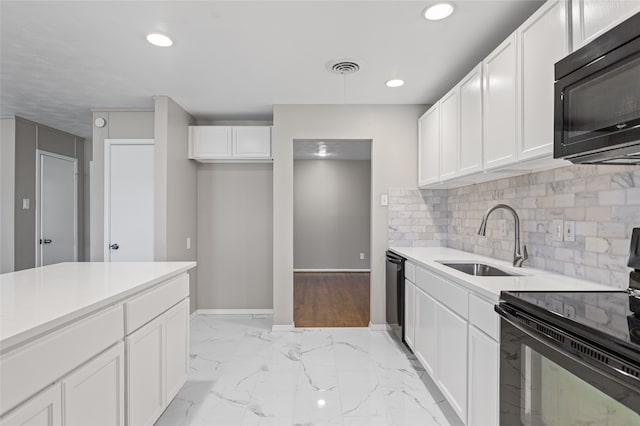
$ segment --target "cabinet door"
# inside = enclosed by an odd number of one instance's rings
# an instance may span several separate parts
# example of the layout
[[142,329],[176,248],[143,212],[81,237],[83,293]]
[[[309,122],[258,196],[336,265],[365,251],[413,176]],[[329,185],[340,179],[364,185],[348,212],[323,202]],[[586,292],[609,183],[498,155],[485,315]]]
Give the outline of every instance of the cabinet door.
[[467,322],[462,318],[442,305],[437,304],[437,319],[438,323],[437,338],[437,381],[441,389],[460,418],[465,422],[467,409],[467,346],[468,342],[467,331]]
[[171,401],[187,380],[189,368],[189,298],[186,298],[164,314],[166,321],[166,372],[167,402]]
[[499,344],[495,341],[473,326],[469,326],[469,389],[468,393],[469,403],[469,416],[467,424],[476,425],[497,426],[499,419]]
[[437,307],[438,303],[432,298],[420,289],[416,287],[415,294],[415,321],[416,325],[415,330],[415,348],[414,352],[432,378],[437,380],[437,363],[439,362],[437,350],[438,341],[437,334],[437,326],[438,322],[437,313]]
[[7,415],[0,418],[0,424],[4,426],[59,426],[62,424],[61,407],[61,387],[59,383],[56,383],[19,406]]
[[640,1],[636,0],[621,1],[607,0],[572,0],[572,17],[573,39],[573,50],[576,50],[596,38],[616,25],[640,11]]
[[232,155],[232,128],[228,126],[190,126],[190,142],[192,158],[203,159],[230,158]]
[[481,171],[482,167],[483,146],[482,101],[482,64],[479,64],[462,80],[459,87],[460,117],[460,163],[459,174],[464,175]]
[[127,425],[141,426],[152,425],[162,412],[166,401],[164,381],[165,359],[165,320],[164,316],[160,316],[130,335],[126,337],[127,385]]
[[90,426],[124,426],[124,343],[120,342],[109,349],[72,373],[62,380],[62,390],[64,397],[64,426]]
[[409,281],[405,279],[405,289],[404,293],[405,299],[404,319],[405,341],[410,348],[415,351],[414,343],[415,339],[415,299],[416,287]]
[[518,28],[518,38],[519,70],[521,86],[521,115],[520,146],[518,156],[519,160],[541,157],[546,155],[551,156],[553,151],[554,101],[554,64],[568,54],[567,3],[563,0],[549,0]]
[[483,61],[484,89],[484,168],[489,169],[516,162],[517,133],[517,94],[518,90],[517,75],[517,55],[516,34],[514,33]]
[[440,102],[441,116],[441,139],[440,148],[441,152],[440,171],[440,180],[445,180],[456,176],[459,168],[458,162],[459,144],[459,117],[458,100],[459,96],[458,87],[456,87],[445,95]]
[[440,168],[440,111],[439,104],[436,104],[427,111],[419,120],[419,143],[418,186],[422,186],[439,181]]
[[271,158],[271,128],[266,126],[243,126],[233,128],[233,156],[243,158]]

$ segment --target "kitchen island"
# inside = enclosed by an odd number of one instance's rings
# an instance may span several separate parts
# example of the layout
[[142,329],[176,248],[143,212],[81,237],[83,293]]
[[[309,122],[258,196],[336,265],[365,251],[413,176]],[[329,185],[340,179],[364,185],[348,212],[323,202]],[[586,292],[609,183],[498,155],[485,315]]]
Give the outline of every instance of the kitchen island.
[[189,279],[187,271],[195,267],[195,262],[133,262],[129,263],[65,263],[0,275],[0,424],[61,425],[105,424],[119,425],[132,424],[139,425],[153,424],[186,380],[188,368],[189,314]]

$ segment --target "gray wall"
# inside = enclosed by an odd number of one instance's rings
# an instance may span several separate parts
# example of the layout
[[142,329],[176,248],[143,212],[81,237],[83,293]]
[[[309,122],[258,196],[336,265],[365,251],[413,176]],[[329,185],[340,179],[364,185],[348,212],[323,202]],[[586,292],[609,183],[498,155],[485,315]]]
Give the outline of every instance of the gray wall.
[[10,272],[14,270],[14,218],[15,176],[15,118],[0,118],[0,227],[0,273]]
[[272,165],[263,163],[236,164],[232,163],[220,164],[198,164],[198,272],[198,309],[272,309],[273,291],[272,276],[273,222],[273,200]]
[[[367,160],[294,160],[294,269],[369,269],[370,236],[371,178],[371,162]],[[364,253],[364,260],[359,259],[360,253]]]
[[[78,194],[78,260],[83,260],[84,250],[83,246],[84,238],[84,139],[71,134],[54,129],[20,118],[16,118],[15,141],[15,193],[14,212],[14,267],[16,271],[35,267],[35,258],[36,184],[36,149],[42,150],[71,157],[78,159]],[[26,210],[22,209],[22,201],[25,197],[30,200],[30,208]]]
[[[188,149],[188,126],[196,123],[195,119],[170,98],[165,96],[156,96],[155,101],[155,134],[156,186],[155,190],[156,218],[155,259],[171,261],[195,261],[197,257],[197,162],[187,159]],[[195,270],[190,270],[191,313],[195,310],[197,303],[197,275]],[[186,244],[187,238],[191,238],[191,246],[188,250]]]
[[91,184],[91,207],[90,216],[91,238],[91,261],[104,261],[104,233],[104,139],[154,139],[154,111],[102,110],[93,112],[93,119],[100,117],[104,118],[108,123],[102,128],[93,127],[92,149],[93,157],[93,168]]
[[291,327],[293,323],[293,179],[293,140],[298,139],[349,139],[372,140],[371,265],[371,323],[378,325],[385,324],[385,251],[387,247],[387,207],[379,206],[380,195],[387,193],[389,187],[414,187],[417,180],[417,119],[426,110],[426,106],[414,105],[275,105],[272,147],[274,159],[273,179],[274,189],[273,253],[274,259],[273,283],[274,327]]

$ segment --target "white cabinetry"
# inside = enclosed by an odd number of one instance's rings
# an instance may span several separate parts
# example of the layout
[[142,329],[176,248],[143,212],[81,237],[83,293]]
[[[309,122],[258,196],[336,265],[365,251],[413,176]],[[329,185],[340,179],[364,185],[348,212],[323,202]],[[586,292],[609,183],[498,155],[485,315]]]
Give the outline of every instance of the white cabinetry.
[[405,315],[404,322],[405,336],[405,341],[410,348],[415,351],[415,308],[416,286],[407,279],[405,281],[405,290],[404,294],[405,298],[404,315]]
[[464,77],[459,86],[460,122],[460,160],[459,175],[465,175],[481,171],[482,169],[483,148],[482,83],[482,64],[478,64],[468,75]]
[[438,338],[437,309],[438,303],[430,296],[421,289],[417,287],[416,292],[415,333],[415,354],[421,362],[428,373],[435,379],[437,378],[438,358],[438,348],[437,350]]
[[419,128],[419,148],[418,146],[419,155],[418,174],[419,186],[422,186],[438,182],[440,174],[440,106],[439,103],[432,106],[424,115],[420,117],[418,124]]
[[66,377],[61,380],[64,405],[64,419],[63,424],[67,426],[84,426],[88,425],[97,426],[124,426],[124,344],[120,342],[115,345]]
[[461,419],[466,420],[467,404],[467,321],[445,307],[439,303],[437,311],[437,323],[438,327],[437,334],[437,382],[454,409]]
[[515,162],[518,137],[517,126],[517,93],[518,89],[517,78],[517,52],[516,33],[514,33],[501,44],[483,61],[484,93],[484,169],[494,168]]
[[444,96],[440,102],[441,116],[441,123],[440,127],[441,131],[440,148],[441,155],[440,164],[440,173],[439,180],[449,179],[456,176],[459,170],[459,110],[459,91],[457,86]]
[[189,158],[204,162],[232,160],[240,161],[255,160],[267,160],[271,158],[271,127],[267,126],[189,126]]
[[517,30],[519,64],[518,62],[519,78],[521,86],[520,109],[521,116],[520,141],[518,156],[519,160],[530,159],[552,154],[553,150],[554,92],[554,64],[569,53],[569,40],[567,6],[565,0],[549,0],[539,9]]
[[[164,410],[177,391],[186,382],[186,371],[188,359],[188,313],[189,299],[187,298],[155,319],[126,337],[127,357],[127,393],[128,397],[127,412],[127,424],[139,426],[152,425]],[[182,330],[177,329],[182,326]]]
[[469,382],[469,389],[468,396],[469,400],[468,419],[468,425],[498,425],[499,415],[499,343],[488,336],[471,324],[469,330],[469,370],[468,374]]
[[61,384],[57,383],[43,391],[0,419],[1,426],[60,426],[62,423],[61,410],[62,405],[61,390]]
[[572,10],[572,26],[573,50],[576,50],[636,13],[640,12],[640,1],[636,0],[571,0]]

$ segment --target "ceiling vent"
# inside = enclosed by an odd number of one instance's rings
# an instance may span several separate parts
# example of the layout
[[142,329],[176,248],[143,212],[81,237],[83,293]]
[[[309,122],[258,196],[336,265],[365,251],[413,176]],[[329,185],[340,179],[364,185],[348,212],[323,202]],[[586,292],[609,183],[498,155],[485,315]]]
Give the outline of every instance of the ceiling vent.
[[338,74],[343,75],[353,74],[359,71],[360,65],[354,61],[350,60],[340,60],[336,61],[332,61],[327,64],[328,68],[334,73]]

